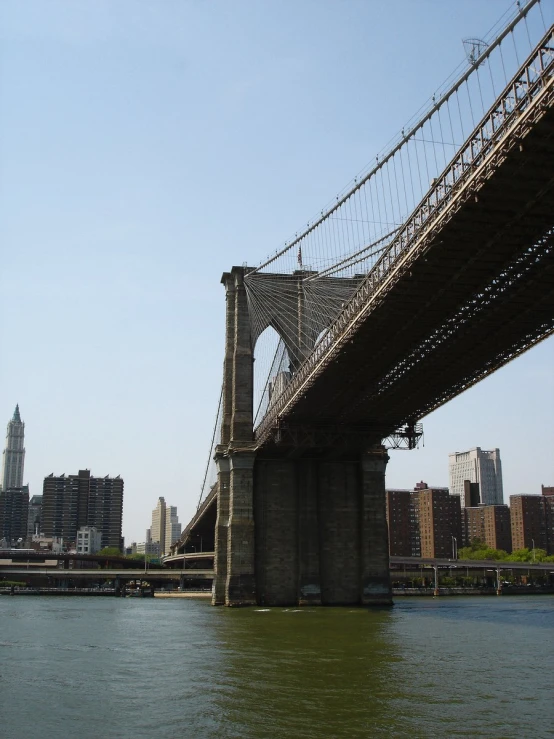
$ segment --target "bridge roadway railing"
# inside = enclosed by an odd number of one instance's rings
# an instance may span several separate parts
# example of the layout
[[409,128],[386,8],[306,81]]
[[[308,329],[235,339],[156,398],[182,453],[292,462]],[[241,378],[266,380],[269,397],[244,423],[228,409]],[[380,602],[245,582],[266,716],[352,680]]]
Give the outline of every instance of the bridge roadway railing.
[[[125,581],[129,580],[178,581],[182,578],[205,580],[214,579],[214,569],[169,569],[155,570],[141,569],[131,570],[127,569],[117,570],[63,570],[47,568],[29,570],[22,567],[15,567],[4,571],[4,576],[29,578],[48,577],[52,581],[56,580],[87,581],[114,580]],[[493,569],[500,572],[510,570],[520,573],[530,571],[545,574],[552,574],[554,567],[552,563],[515,562],[504,560],[469,560],[435,559],[411,557],[390,557],[390,564],[391,571],[399,567],[453,569],[472,569],[476,570]]]
[[475,569],[492,569],[502,571],[506,570],[525,571],[529,570],[542,572],[544,574],[551,574],[554,570],[554,563],[528,562],[523,562],[504,560],[468,560],[454,559],[410,557],[390,556],[390,568],[401,566],[421,568],[429,567]]
[[215,552],[192,552],[170,555],[164,558],[164,566],[170,568],[174,568],[177,566],[182,569],[187,569],[187,562],[193,562],[195,566],[200,562],[213,562],[215,556]]
[[172,544],[171,549],[172,554],[170,557],[178,551],[179,547],[185,545],[190,535],[190,532],[201,519],[208,508],[217,497],[219,487],[217,481],[212,487],[208,494],[201,502],[191,521],[187,525],[181,534],[180,538]]
[[552,26],[503,91],[453,159],[403,226],[350,301],[344,308],[275,402],[256,430],[256,442],[263,443],[298,397],[308,389],[330,361],[335,358],[345,343],[349,341],[374,307],[384,300],[387,293],[414,261],[424,253],[443,225],[453,217],[470,197],[475,197],[480,187],[525,135],[542,116],[545,109],[554,105],[554,26]]

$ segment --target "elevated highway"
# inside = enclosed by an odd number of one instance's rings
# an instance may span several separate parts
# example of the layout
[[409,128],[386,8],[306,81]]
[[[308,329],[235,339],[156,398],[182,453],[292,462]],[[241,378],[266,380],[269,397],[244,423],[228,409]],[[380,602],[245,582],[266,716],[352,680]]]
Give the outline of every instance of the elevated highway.
[[157,569],[153,570],[147,569],[82,569],[68,570],[44,567],[44,568],[15,566],[7,568],[2,568],[0,572],[4,577],[19,578],[39,577],[62,581],[72,580],[79,581],[85,580],[94,581],[102,581],[118,579],[122,581],[135,580],[168,581],[178,581],[183,577],[197,579],[208,579],[213,578],[213,569],[202,570],[198,569],[185,570],[167,569]]

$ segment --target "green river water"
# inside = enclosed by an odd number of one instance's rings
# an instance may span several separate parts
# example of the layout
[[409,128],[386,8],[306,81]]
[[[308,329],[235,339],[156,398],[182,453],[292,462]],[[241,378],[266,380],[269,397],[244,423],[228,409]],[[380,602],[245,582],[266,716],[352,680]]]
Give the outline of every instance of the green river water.
[[74,737],[81,739],[257,738],[378,737],[489,737],[497,739],[554,737],[554,596],[400,598],[393,609],[372,610],[340,608],[242,609],[212,608],[207,601],[70,597],[2,596],[0,600],[0,738],[11,739]]

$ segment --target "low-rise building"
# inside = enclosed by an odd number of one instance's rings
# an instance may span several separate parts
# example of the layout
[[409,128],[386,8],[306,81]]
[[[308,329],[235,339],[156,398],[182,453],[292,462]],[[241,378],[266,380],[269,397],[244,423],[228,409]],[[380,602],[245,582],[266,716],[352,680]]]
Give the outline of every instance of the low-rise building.
[[62,537],[46,537],[42,535],[33,536],[31,542],[31,547],[37,551],[46,551],[56,553],[62,553],[67,550]]
[[151,542],[141,542],[134,544],[134,553],[147,555],[155,557],[160,557],[161,553],[161,550],[159,542]]
[[79,554],[94,554],[102,549],[102,532],[98,531],[95,527],[83,526],[77,531],[76,544],[76,552]]

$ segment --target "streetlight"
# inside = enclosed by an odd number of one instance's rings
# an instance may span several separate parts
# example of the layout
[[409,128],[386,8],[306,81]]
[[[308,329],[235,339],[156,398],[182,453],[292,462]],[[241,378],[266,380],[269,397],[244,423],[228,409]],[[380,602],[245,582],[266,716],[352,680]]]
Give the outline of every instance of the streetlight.
[[532,543],[532,554],[533,560],[532,558],[533,564],[535,561],[535,544],[534,539],[531,539]]
[[452,542],[452,558],[456,560],[457,560],[457,549],[458,551],[457,542],[457,537],[453,536],[451,536]]

